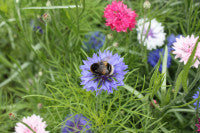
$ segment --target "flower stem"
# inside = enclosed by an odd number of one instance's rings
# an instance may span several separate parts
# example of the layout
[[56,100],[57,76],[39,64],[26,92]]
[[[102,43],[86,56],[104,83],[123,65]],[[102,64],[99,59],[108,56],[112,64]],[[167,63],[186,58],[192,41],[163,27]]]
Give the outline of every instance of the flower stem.
[[129,86],[125,84],[123,87],[135,95],[135,96],[143,101],[144,97],[140,92],[130,86]]
[[49,44],[48,35],[48,23],[46,23],[46,36],[45,37],[47,45]]
[[165,47],[164,56],[162,64],[162,74],[164,74],[164,78],[163,76],[164,79],[162,83],[161,92],[162,97],[164,98],[166,93],[166,81],[167,67],[167,63],[168,53],[168,49],[167,44]]

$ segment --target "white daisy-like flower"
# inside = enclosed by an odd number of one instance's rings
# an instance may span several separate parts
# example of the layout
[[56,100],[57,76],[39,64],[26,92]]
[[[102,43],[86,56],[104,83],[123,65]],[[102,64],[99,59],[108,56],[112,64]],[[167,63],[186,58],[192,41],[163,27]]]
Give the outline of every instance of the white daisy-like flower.
[[[148,51],[149,50],[156,49],[158,47],[162,46],[164,44],[165,38],[166,33],[164,33],[164,27],[157,21],[156,20],[156,19],[151,20],[151,22],[147,19],[143,19],[143,18],[139,20],[137,26],[137,38],[139,42],[139,43],[143,43],[141,42],[144,41],[144,45],[147,46]],[[145,37],[146,33],[148,30],[148,33],[145,40]],[[149,25],[150,23],[150,27]]]

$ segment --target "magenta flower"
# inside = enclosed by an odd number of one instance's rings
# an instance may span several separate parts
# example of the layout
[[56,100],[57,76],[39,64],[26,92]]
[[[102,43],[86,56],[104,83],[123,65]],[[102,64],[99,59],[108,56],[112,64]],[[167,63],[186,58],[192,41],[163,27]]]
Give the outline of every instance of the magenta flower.
[[[175,58],[179,58],[181,59],[180,62],[184,62],[184,64],[186,64],[191,54],[198,39],[198,37],[195,38],[193,34],[190,38],[190,36],[185,37],[181,36],[180,38],[176,38],[176,42],[172,44],[174,45],[171,47],[175,50],[171,53],[175,54]],[[198,43],[198,44],[194,58],[194,59],[198,58],[197,59],[193,65],[196,69],[200,63],[199,61],[200,59],[200,43]]]
[[194,125],[198,128],[197,132],[200,133],[200,122],[200,118],[198,118],[198,121],[199,123]]
[[[45,130],[45,129],[47,126],[45,121],[43,122],[42,123],[43,118],[41,118],[38,114],[38,116],[34,114],[31,116],[26,118],[25,116],[22,120],[22,122],[23,122],[27,124],[30,128],[37,133],[48,133],[50,132]],[[15,132],[18,133],[32,133],[32,131],[26,126],[22,123],[20,122],[18,122],[15,127]]]
[[106,26],[110,26],[112,30],[116,30],[118,32],[122,32],[120,31],[127,32],[127,28],[129,28],[131,30],[135,27],[136,23],[136,18],[138,15],[134,12],[136,11],[131,11],[131,9],[127,8],[127,5],[123,4],[123,1],[113,1],[111,5],[107,5],[104,12],[104,16],[106,19]]

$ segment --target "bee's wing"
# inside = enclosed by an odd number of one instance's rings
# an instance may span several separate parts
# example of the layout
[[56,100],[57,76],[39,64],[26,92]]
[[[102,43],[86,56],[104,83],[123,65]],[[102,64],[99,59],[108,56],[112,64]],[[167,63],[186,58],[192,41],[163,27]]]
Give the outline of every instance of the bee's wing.
[[108,62],[111,58],[112,57],[108,56],[104,58],[103,57],[102,61]]

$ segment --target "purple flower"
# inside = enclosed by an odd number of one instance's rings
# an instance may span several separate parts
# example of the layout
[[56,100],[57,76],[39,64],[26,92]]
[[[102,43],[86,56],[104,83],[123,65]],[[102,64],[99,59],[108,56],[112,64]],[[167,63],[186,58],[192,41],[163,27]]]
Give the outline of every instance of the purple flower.
[[[148,60],[149,64],[153,67],[155,67],[159,60],[160,58],[161,53],[164,58],[164,52],[162,47],[161,49],[157,49],[152,51],[149,53]],[[176,42],[176,38],[180,38],[181,35],[174,36],[176,35],[172,34],[167,38],[168,42],[168,45],[167,43],[168,49],[168,57],[167,64],[167,68],[169,68],[171,64],[171,57],[170,52],[174,50],[172,47],[173,43]],[[162,61],[159,68],[160,73],[162,70]]]
[[43,34],[43,31],[41,27],[39,26],[36,27],[34,26],[33,30],[37,32],[41,32],[39,33]]
[[84,44],[86,44],[82,47],[86,50],[89,51],[91,49],[98,50],[102,47],[105,42],[105,38],[106,36],[102,33],[98,31],[94,32],[92,32],[88,35],[84,36],[86,37],[86,41],[84,41]]
[[[148,58],[148,63],[153,67],[155,67],[158,62],[160,58],[160,54],[161,55],[163,56],[162,59],[164,56],[164,52],[162,47],[161,49],[157,49],[150,52]],[[167,59],[168,57],[167,62],[167,68],[169,68],[171,64],[171,57],[169,51],[170,51],[168,48],[168,55]],[[162,70],[162,61],[159,68],[160,73]]]
[[43,30],[42,30],[41,26],[36,26],[35,21],[33,20],[31,20],[30,25],[32,27],[33,31],[39,32],[39,33],[43,34]]
[[62,126],[62,133],[80,133],[84,132],[88,133],[92,133],[91,127],[91,123],[88,118],[84,117],[82,114],[78,114],[74,116],[71,114],[69,114],[65,119],[65,125]]
[[[82,79],[81,85],[84,85],[83,89],[87,89],[87,91],[96,91],[96,95],[97,95],[103,90],[108,92],[109,93],[113,93],[113,87],[116,91],[117,87],[118,86],[122,86],[124,85],[123,78],[124,80],[124,76],[127,72],[128,71],[123,71],[129,67],[123,62],[123,58],[120,57],[117,53],[113,55],[112,52],[108,51],[104,51],[103,54],[100,50],[98,53],[98,55],[94,53],[92,58],[88,57],[87,59],[89,60],[83,60],[84,65],[80,66],[80,69],[82,69],[81,75],[82,73],[81,81]],[[113,72],[109,74],[100,74],[92,72],[90,68],[94,63],[99,63],[100,65],[100,62],[106,62],[112,67]],[[109,65],[108,66],[105,67],[108,67]]]
[[176,38],[180,38],[181,35],[174,36],[176,35],[172,34],[167,38],[168,42],[168,45],[167,43],[168,47],[168,48],[170,52],[174,50],[172,47],[173,43],[176,42]]
[[[200,87],[199,89],[196,93],[196,94],[193,95],[193,99],[197,99],[199,97],[199,93]],[[199,101],[197,100],[194,104],[196,110],[198,105],[200,108],[200,99],[198,104],[197,102]]]

